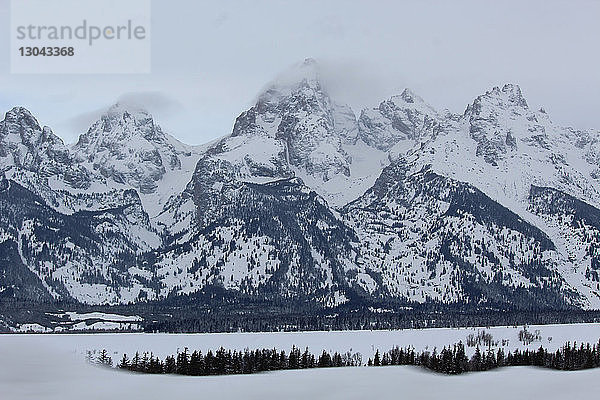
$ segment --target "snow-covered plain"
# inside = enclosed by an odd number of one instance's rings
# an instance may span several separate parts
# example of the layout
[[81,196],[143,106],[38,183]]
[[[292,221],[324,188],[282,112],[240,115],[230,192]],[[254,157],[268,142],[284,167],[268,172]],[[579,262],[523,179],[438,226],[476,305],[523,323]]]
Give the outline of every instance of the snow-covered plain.
[[98,312],[81,313],[70,312],[52,313],[46,313],[47,315],[59,318],[58,325],[51,327],[41,325],[37,323],[29,323],[21,324],[11,328],[13,332],[28,333],[41,333],[84,331],[141,331],[143,327],[137,322],[141,322],[144,318],[134,315],[132,316]]
[[[185,347],[204,351],[222,346],[233,349],[273,347],[288,350],[293,345],[310,348],[314,354],[324,350],[361,352],[365,361],[372,356],[375,349],[386,350],[394,346],[413,346],[417,349],[441,347],[466,339],[468,335],[484,328],[414,330],[270,333],[198,334],[10,334],[0,336],[0,399],[51,399],[158,398],[186,398],[192,396],[223,399],[306,399],[357,399],[365,397],[427,399],[561,399],[567,397],[575,399],[593,398],[600,390],[600,370],[566,372],[522,367],[458,376],[445,376],[410,367],[353,368],[288,371],[242,376],[196,377],[139,375],[96,367],[84,362],[88,350],[108,349],[115,360],[124,352],[151,351],[162,357]],[[597,342],[600,337],[600,324],[528,326],[530,332],[540,331],[541,341],[526,346],[518,342],[518,333],[523,327],[495,327],[486,329],[497,341],[509,340],[505,349],[546,347],[555,350],[567,341]]]

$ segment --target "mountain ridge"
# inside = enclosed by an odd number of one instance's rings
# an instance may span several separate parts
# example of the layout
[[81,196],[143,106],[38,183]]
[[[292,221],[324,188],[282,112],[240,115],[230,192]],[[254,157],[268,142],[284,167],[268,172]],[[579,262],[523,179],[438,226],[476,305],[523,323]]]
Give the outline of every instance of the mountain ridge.
[[[1,267],[6,271],[0,278],[1,294],[30,299],[66,298],[89,304],[141,302],[191,294],[213,285],[235,293],[278,301],[308,301],[329,308],[352,301],[385,301],[486,305],[493,304],[545,308],[600,308],[597,220],[581,218],[581,210],[599,210],[599,132],[557,127],[543,111],[532,111],[517,84],[495,87],[473,100],[461,115],[436,110],[409,89],[355,115],[351,108],[332,99],[320,81],[316,62],[308,60],[267,86],[252,107],[238,115],[230,134],[199,147],[187,146],[161,130],[147,111],[121,104],[114,105],[69,147],[48,128],[42,127],[29,111],[16,107],[0,123],[0,193],[18,189],[18,197],[0,196],[0,205],[7,213],[0,228],[0,243],[6,251]],[[26,285],[35,276],[48,293]],[[551,200],[549,208],[540,206],[541,199]],[[80,232],[64,228],[76,223]]]

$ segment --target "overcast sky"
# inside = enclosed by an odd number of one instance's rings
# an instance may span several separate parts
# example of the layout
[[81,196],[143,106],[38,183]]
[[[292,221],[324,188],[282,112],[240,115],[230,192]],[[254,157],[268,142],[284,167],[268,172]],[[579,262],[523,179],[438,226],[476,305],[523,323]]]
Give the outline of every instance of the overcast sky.
[[[0,113],[16,105],[24,105],[67,142],[73,142],[102,110],[120,98],[145,104],[165,130],[187,143],[199,144],[230,132],[236,116],[251,106],[258,92],[280,72],[307,57],[315,58],[329,71],[331,96],[351,105],[356,113],[410,87],[433,106],[461,113],[473,98],[491,88],[508,82],[519,83],[531,107],[544,107],[555,122],[580,128],[600,128],[600,1],[481,1],[294,1],[229,1],[212,2],[173,0],[152,2],[152,73],[145,75],[10,75],[9,70],[9,36],[0,36]],[[0,0],[0,27],[9,26],[9,0]]]

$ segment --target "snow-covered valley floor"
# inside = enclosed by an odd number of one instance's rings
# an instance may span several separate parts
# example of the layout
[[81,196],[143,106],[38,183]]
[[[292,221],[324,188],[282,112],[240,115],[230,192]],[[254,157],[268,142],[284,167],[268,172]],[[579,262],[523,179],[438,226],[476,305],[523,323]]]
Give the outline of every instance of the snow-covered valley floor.
[[[324,350],[361,352],[365,361],[372,356],[375,349],[386,350],[394,346],[413,346],[417,349],[439,347],[455,343],[482,328],[419,330],[274,333],[198,334],[12,334],[0,336],[0,400],[23,399],[160,399],[168,397],[174,399],[196,398],[227,399],[360,399],[368,398],[453,399],[579,399],[594,398],[600,391],[600,370],[567,372],[521,367],[506,368],[495,371],[454,376],[445,376],[410,367],[365,367],[287,371],[242,376],[196,377],[140,375],[97,367],[84,362],[87,350],[107,349],[116,361],[124,352],[151,351],[162,357],[185,347],[204,350],[222,347],[233,349],[274,347],[288,351],[293,344],[301,348],[308,346],[314,354]],[[600,337],[600,323],[566,325],[529,326],[529,332],[540,331],[541,341],[530,344],[529,349],[542,345],[550,350],[558,348],[567,341],[597,342]],[[505,350],[526,347],[518,341],[518,333],[523,327],[494,327],[486,330],[498,341],[508,340]]]

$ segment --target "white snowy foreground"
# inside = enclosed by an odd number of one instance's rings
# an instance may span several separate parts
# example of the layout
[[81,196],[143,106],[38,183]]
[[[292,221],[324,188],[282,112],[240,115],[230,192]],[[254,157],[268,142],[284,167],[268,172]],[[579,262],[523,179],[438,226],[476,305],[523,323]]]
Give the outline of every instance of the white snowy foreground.
[[[522,367],[507,368],[494,371],[456,376],[445,376],[410,367],[358,367],[287,371],[260,374],[211,377],[192,377],[134,374],[97,367],[84,362],[87,350],[108,349],[115,360],[124,352],[151,351],[163,357],[185,347],[204,350],[221,346],[232,349],[274,347],[288,351],[293,344],[301,348],[308,346],[315,355],[322,350],[362,352],[364,360],[372,356],[373,349],[387,350],[393,346],[413,346],[417,349],[440,347],[465,339],[469,333],[477,333],[481,328],[387,331],[206,334],[177,335],[173,334],[127,334],[37,335],[13,334],[0,336],[0,399],[78,399],[178,399],[195,398],[218,399],[361,399],[369,398],[426,399],[592,399],[600,392],[600,370],[568,372]],[[600,337],[600,324],[575,324],[577,325],[529,326],[528,331],[540,330],[542,339],[527,346],[536,349],[540,344],[549,349],[559,348],[565,341],[597,342]],[[523,327],[499,327],[486,330],[497,340],[510,340],[505,349],[524,348],[518,341],[518,332]]]

